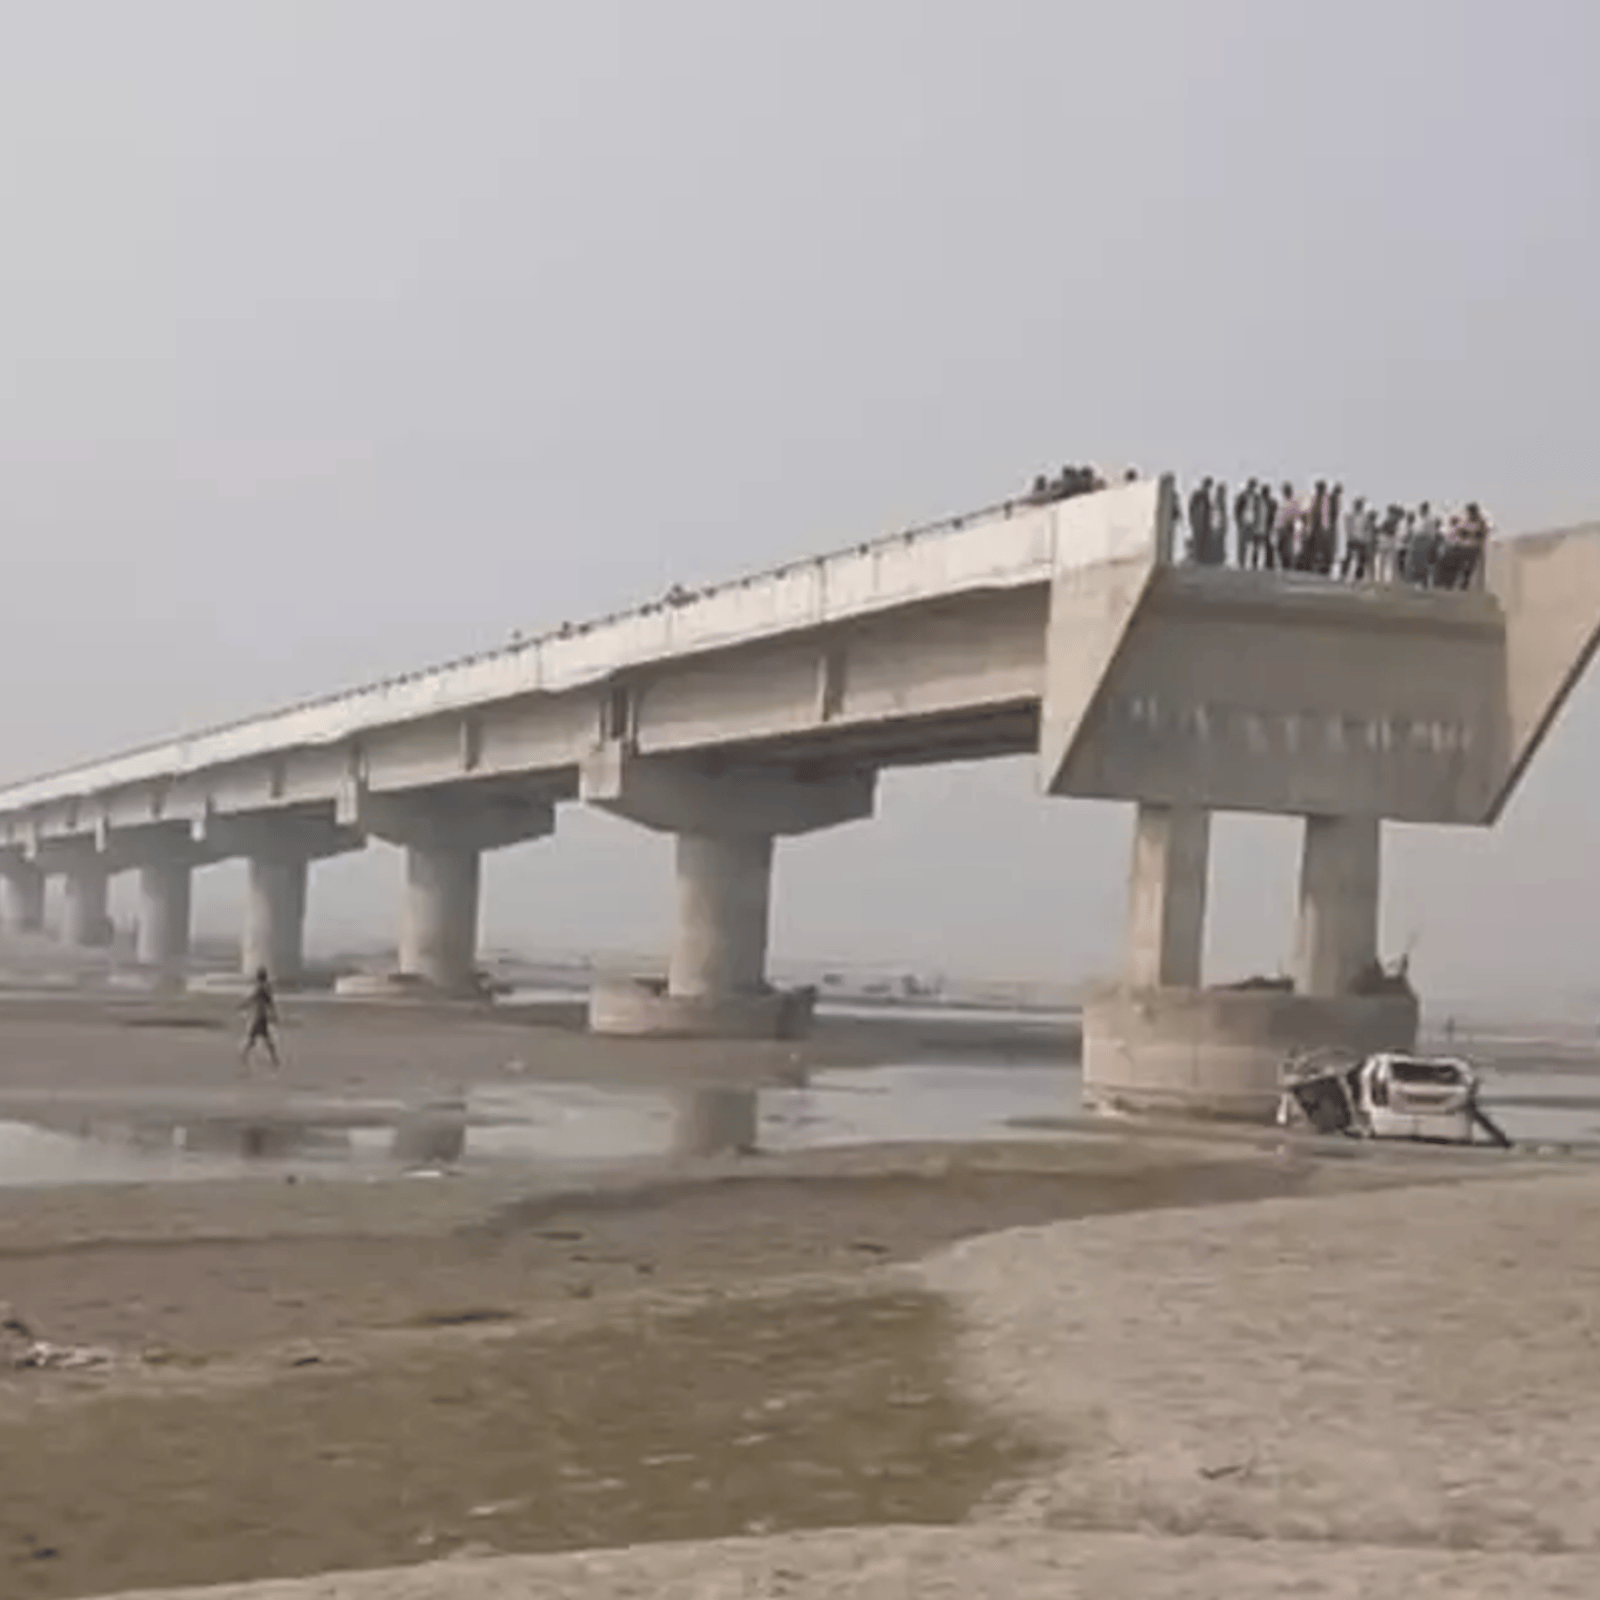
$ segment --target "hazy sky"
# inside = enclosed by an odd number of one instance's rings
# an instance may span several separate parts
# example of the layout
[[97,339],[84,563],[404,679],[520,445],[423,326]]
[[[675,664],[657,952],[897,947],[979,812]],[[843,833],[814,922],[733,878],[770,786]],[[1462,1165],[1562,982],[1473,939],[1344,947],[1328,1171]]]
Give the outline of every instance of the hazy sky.
[[[1600,8],[1585,0],[835,0],[137,0],[0,0],[0,419],[5,775],[15,776],[544,627],[985,500],[1062,460],[1338,477],[1386,497],[1482,498],[1502,528],[1529,529],[1600,516]],[[890,779],[877,820],[784,847],[776,913],[778,950],[1065,976],[1111,963],[1123,922],[1126,810],[1035,798],[1028,762]],[[1385,920],[1435,987],[1589,981],[1600,884],[1600,682],[1584,689],[1496,835],[1392,833]],[[485,912],[490,939],[651,947],[665,940],[671,905],[667,841],[569,808],[556,839],[493,858]],[[1211,951],[1220,977],[1287,953],[1296,846],[1293,826],[1229,822],[1218,833]],[[314,934],[389,925],[398,863],[380,848],[315,878]],[[238,870],[204,875],[202,923],[236,915]]]

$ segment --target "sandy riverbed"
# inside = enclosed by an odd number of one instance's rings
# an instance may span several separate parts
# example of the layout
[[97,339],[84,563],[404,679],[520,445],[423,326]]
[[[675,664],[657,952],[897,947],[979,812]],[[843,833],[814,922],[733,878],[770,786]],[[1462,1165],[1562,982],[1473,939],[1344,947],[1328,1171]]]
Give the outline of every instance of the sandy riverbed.
[[[1212,1594],[1166,1546],[1191,1542],[1244,1594],[1265,1552],[1216,1542],[1223,1533],[1361,1540],[1363,1525],[1410,1549],[1386,1563],[1362,1551],[1288,1553],[1306,1594],[1560,1592],[1450,1587],[1464,1569],[1426,1546],[1471,1543],[1470,1523],[1414,1512],[1398,1533],[1358,1497],[1342,1522],[1326,1503],[1428,1458],[1430,1427],[1458,1454],[1479,1403],[1490,1439],[1512,1438],[1530,1404],[1559,1481],[1529,1480],[1547,1510],[1490,1519],[1480,1477],[1473,1515],[1524,1564],[1555,1548],[1587,1548],[1586,1524],[1548,1506],[1589,1487],[1573,1456],[1588,1442],[1586,1409],[1559,1438],[1550,1420],[1584,1324],[1573,1309],[1587,1292],[1549,1253],[1580,1248],[1571,1215],[1591,1189],[1480,1183],[1482,1160],[1327,1160],[1236,1140],[1107,1138],[1050,1143],[856,1149],[598,1171],[584,1184],[515,1177],[0,1190],[0,1295],[46,1339],[110,1350],[108,1367],[0,1377],[0,1588],[23,1599],[405,1566],[370,1592],[388,1595],[866,1593],[1064,1592],[1113,1571],[1168,1573],[1167,1586],[1126,1592]],[[232,1071],[225,1040],[204,1028],[0,1011],[0,1088],[207,1084]],[[507,1026],[440,1017],[307,1013],[288,1071],[304,1088],[407,1092],[504,1072]],[[776,1081],[795,1064],[789,1047],[623,1048],[523,1027],[513,1042],[528,1070],[630,1081]],[[1427,1343],[1402,1361],[1391,1346],[1442,1329],[1445,1369],[1459,1369],[1485,1326],[1537,1349],[1525,1389],[1499,1394],[1511,1366],[1467,1362],[1470,1382],[1449,1414],[1402,1404],[1428,1369]],[[1460,1294],[1472,1206],[1497,1206],[1490,1261],[1510,1271],[1521,1320]],[[1437,1184],[1419,1278],[1395,1184]],[[1376,1349],[1379,1399],[1408,1420],[1404,1446],[1387,1447],[1377,1400],[1340,1421]],[[1292,1453],[1288,1419],[1309,1394],[1328,1455]],[[1366,1274],[1411,1287],[1401,1330]],[[470,1567],[463,1557],[539,1554],[535,1568]],[[1408,1588],[1350,1587],[1357,1570],[1407,1576]],[[1538,1308],[1560,1280],[1578,1286],[1545,1323]],[[649,1543],[631,1554],[581,1558],[556,1553]],[[1504,1474],[1517,1460],[1491,1447],[1481,1459]],[[1375,1263],[1354,1240],[1388,1241]]]

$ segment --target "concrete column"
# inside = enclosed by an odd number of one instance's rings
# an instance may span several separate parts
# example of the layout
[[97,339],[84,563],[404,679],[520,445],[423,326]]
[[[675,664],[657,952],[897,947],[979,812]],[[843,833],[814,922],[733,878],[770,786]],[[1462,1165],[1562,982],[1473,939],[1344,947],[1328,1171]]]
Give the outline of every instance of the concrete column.
[[65,906],[62,929],[62,942],[79,947],[104,947],[111,943],[112,929],[107,910],[107,871],[102,865],[85,865],[70,868],[65,877]]
[[406,847],[406,878],[399,953],[401,972],[443,989],[460,991],[470,987],[475,973],[481,878],[481,852],[471,847],[412,844]]
[[677,837],[678,923],[668,971],[668,995],[697,998],[762,992],[765,982],[774,839],[764,835],[714,835],[683,833]]
[[1132,858],[1126,982],[1133,987],[1200,987],[1209,863],[1210,813],[1204,810],[1141,804],[1138,809]]
[[248,974],[263,966],[278,983],[295,980],[303,971],[304,927],[307,891],[308,857],[295,853],[251,855],[248,870],[248,894],[245,927],[241,947],[241,969]]
[[1354,980],[1378,958],[1381,822],[1375,817],[1310,816],[1305,819],[1295,976],[1298,993],[1326,997],[1349,993]]
[[41,870],[24,861],[16,860],[7,864],[4,875],[4,925],[7,932],[14,934],[33,934],[41,931],[43,924],[44,891],[45,879]]
[[181,967],[187,958],[190,947],[192,895],[192,866],[187,862],[172,861],[148,864],[140,868],[140,889],[141,899],[136,951],[139,964],[167,971]]

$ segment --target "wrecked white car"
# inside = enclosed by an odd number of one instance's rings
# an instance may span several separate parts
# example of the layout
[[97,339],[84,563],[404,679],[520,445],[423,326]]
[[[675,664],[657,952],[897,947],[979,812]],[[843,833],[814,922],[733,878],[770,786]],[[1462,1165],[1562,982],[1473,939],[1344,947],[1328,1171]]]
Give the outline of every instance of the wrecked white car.
[[1280,1126],[1309,1126],[1317,1132],[1363,1138],[1470,1144],[1482,1139],[1501,1148],[1510,1148],[1510,1140],[1479,1103],[1480,1077],[1466,1061],[1453,1057],[1426,1057],[1400,1053],[1380,1053],[1357,1059],[1342,1052],[1318,1052],[1289,1058],[1280,1071],[1281,1094],[1277,1119]]

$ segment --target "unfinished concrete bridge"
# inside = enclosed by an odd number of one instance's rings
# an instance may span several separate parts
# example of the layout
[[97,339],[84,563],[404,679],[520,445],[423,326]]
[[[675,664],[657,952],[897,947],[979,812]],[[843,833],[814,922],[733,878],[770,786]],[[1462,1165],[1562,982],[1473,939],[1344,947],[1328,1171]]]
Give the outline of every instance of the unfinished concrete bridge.
[[[887,767],[1034,754],[1043,795],[1127,801],[1138,806],[1124,970],[1085,1010],[1086,1082],[1104,1103],[1257,1116],[1270,1107],[1276,1060],[1297,1043],[1407,1046],[1416,1034],[1415,1000],[1366,990],[1377,949],[1382,822],[1488,827],[1499,817],[1600,637],[1600,524],[1493,545],[1481,589],[1453,592],[1181,565],[1174,558],[1174,487],[1161,479],[1045,505],[1012,505],[751,576],[510,647],[0,788],[0,868],[11,930],[39,929],[47,877],[65,882],[62,938],[85,946],[108,940],[107,878],[139,873],[138,959],[156,971],[181,971],[188,950],[192,873],[228,857],[248,860],[250,892],[240,956],[291,983],[299,970],[310,865],[379,837],[405,850],[399,945],[403,979],[453,993],[473,981],[482,853],[551,835],[562,804],[590,804],[676,838],[678,928],[662,982],[602,986],[593,998],[592,1025],[631,1032],[761,1032],[793,1025],[791,1006],[764,981],[775,841],[871,817],[877,774]],[[1211,813],[1226,810],[1296,814],[1306,819],[1293,993],[1204,989],[1201,968]]]

